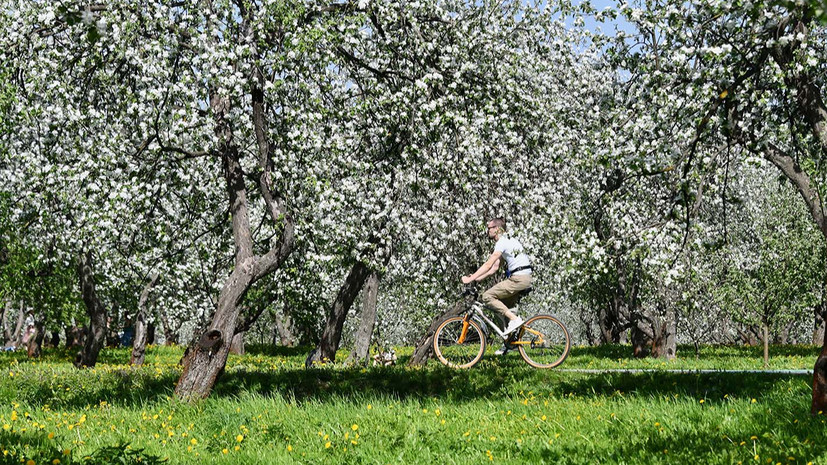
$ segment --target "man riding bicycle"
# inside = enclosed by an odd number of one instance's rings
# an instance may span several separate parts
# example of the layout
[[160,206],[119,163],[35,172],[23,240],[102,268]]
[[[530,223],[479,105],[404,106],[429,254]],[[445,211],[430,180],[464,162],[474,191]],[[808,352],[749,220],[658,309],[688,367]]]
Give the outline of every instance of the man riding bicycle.
[[[493,274],[499,269],[501,259],[506,262],[506,279],[498,283],[483,293],[482,298],[484,304],[495,310],[507,318],[509,322],[504,331],[507,335],[520,327],[525,322],[510,310],[520,292],[530,287],[532,278],[530,259],[523,249],[522,245],[518,240],[508,237],[506,230],[506,221],[502,218],[493,218],[487,224],[487,233],[489,238],[495,241],[494,250],[487,260],[475,273],[462,277],[463,284],[468,284],[474,281],[480,281]],[[502,354],[508,349],[504,346],[496,354]]]

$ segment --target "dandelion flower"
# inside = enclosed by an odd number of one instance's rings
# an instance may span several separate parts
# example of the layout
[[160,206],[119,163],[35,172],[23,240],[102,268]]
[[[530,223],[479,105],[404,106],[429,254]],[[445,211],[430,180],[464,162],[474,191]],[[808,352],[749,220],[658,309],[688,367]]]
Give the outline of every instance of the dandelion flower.
[[240,443],[241,442],[243,441],[244,437],[244,436],[240,434],[236,436],[236,441]]
[[351,427],[351,428],[353,431],[357,431],[359,427],[358,426],[357,424],[353,424]]

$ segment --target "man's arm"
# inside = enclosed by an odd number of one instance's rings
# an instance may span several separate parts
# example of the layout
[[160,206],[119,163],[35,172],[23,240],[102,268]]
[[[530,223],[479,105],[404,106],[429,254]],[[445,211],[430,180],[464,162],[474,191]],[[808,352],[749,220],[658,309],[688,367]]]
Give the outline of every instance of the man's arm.
[[490,256],[486,262],[474,273],[462,278],[462,283],[467,284],[473,281],[477,281],[481,280],[497,271],[502,253],[499,251],[495,251]]

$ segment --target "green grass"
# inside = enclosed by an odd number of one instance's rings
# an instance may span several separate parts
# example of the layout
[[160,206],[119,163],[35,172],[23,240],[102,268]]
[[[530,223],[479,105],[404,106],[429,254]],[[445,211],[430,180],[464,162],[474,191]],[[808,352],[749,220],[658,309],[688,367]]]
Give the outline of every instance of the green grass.
[[[786,464],[827,463],[827,427],[824,416],[810,417],[810,376],[762,374],[681,374],[668,372],[591,374],[533,370],[514,353],[499,359],[490,354],[477,367],[461,372],[431,363],[423,368],[388,367],[362,368],[326,367],[309,370],[302,368],[306,349],[254,348],[247,356],[233,357],[210,399],[187,405],[172,398],[172,388],[180,372],[181,348],[151,347],[146,366],[136,369],[127,366],[128,350],[105,350],[96,369],[76,370],[70,363],[74,353],[48,349],[41,360],[30,362],[21,354],[0,354],[0,464],[45,463],[153,463],[153,457],[173,463],[351,463],[355,464],[460,463],[715,463]],[[691,347],[680,347],[682,358],[669,362],[630,359],[628,346],[576,348],[561,368],[700,368],[761,369],[761,348],[737,347],[704,347],[697,360]],[[786,369],[813,368],[817,347],[772,347],[771,367]],[[410,348],[399,348],[400,363],[410,354]]]

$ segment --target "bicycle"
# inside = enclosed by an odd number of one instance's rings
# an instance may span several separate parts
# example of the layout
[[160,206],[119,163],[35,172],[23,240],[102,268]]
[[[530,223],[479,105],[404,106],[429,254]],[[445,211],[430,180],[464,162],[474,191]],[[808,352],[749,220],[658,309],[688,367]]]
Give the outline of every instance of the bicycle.
[[[551,315],[539,314],[528,319],[515,331],[507,335],[482,312],[487,307],[477,299],[478,295],[475,286],[466,286],[462,296],[474,296],[474,302],[469,305],[464,314],[447,318],[436,329],[433,340],[433,350],[439,361],[449,367],[465,369],[473,367],[482,359],[485,351],[489,326],[504,341],[508,349],[517,348],[525,362],[536,368],[550,369],[560,365],[569,354],[571,342],[568,330],[560,320]],[[531,287],[518,294],[517,303],[532,291]]]

